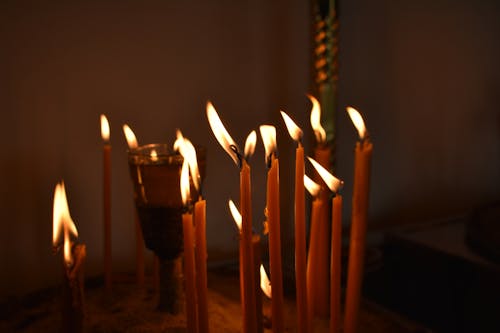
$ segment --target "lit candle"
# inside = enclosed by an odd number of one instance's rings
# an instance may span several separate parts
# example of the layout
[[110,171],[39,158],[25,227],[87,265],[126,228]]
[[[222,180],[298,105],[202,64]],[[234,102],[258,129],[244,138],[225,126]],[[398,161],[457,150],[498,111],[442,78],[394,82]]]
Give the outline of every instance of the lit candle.
[[261,125],[260,130],[261,136],[265,146],[266,162],[269,169],[267,176],[267,191],[266,204],[267,220],[269,232],[269,250],[271,277],[271,284],[273,288],[272,309],[272,331],[275,333],[284,332],[283,295],[281,252],[280,227],[280,203],[279,180],[279,161],[276,155],[276,130],[274,126],[268,125]]
[[[253,266],[254,274],[254,285],[256,301],[257,332],[262,333],[263,331],[263,324],[262,301],[262,297],[260,271],[261,261],[260,240],[260,236],[257,234],[253,234],[252,239],[252,246],[253,258],[254,268]],[[228,205],[233,218],[238,229],[240,238],[241,238],[241,230],[242,218],[240,213],[233,201],[229,199]],[[242,274],[242,260],[240,255],[240,297],[244,297],[243,293],[244,283],[244,277]],[[240,253],[241,256],[241,250]]]
[[[136,272],[137,284],[140,286],[144,285],[145,276],[144,271],[145,271],[144,254],[144,241],[140,224],[137,211],[134,207],[135,217],[136,255]],[[138,142],[134,133],[128,125],[124,123],[123,127],[123,131],[128,145],[129,151],[138,147]],[[158,280],[158,286],[159,284],[159,278]]]
[[[330,169],[330,163],[331,153],[330,149],[327,144],[326,139],[326,133],[325,129],[321,126],[321,107],[319,102],[316,98],[311,95],[307,95],[313,105],[311,110],[310,117],[310,121],[315,137],[316,144],[314,148],[314,159],[320,163],[324,168]],[[318,175],[315,177],[318,181],[322,178]]]
[[197,305],[198,333],[209,333],[208,312],[207,265],[206,230],[206,201],[202,198],[200,189],[201,185],[201,178],[197,162],[196,151],[193,145],[188,139],[184,138],[180,130],[177,130],[177,138],[174,144],[174,150],[178,150],[188,163],[189,169],[194,186],[199,195],[194,207],[195,242],[195,253]]
[[303,177],[304,179],[304,150],[301,142],[303,134],[301,129],[295,123],[287,114],[282,111],[280,112],[285,122],[288,131],[293,140],[297,142],[298,146],[296,150],[295,173],[295,204],[294,208],[295,218],[295,265],[296,287],[297,319],[297,332],[302,333],[306,333],[311,331],[308,318],[307,290],[306,287],[306,236],[305,215],[305,191]]
[[[317,253],[314,260],[309,266],[311,277],[314,281],[315,287],[315,292],[310,297],[312,303],[308,305],[313,307],[313,313],[321,317],[327,317],[329,314],[329,295],[328,291],[329,287],[329,271],[324,268],[329,266],[329,202],[327,186],[317,172],[314,172],[314,180],[321,185],[324,190],[320,192],[323,208],[316,211],[315,219],[316,223],[314,236],[311,229],[310,237],[311,237],[310,247],[314,247]],[[317,99],[310,95],[308,96],[313,105],[310,116],[310,121],[315,135],[316,143],[314,150],[314,158],[324,167],[329,170],[331,169],[331,150],[326,141],[326,132],[321,124],[321,109],[320,104]]]
[[194,241],[192,208],[190,202],[189,168],[187,159],[184,159],[181,171],[180,183],[182,200],[184,205],[185,211],[182,215],[184,244],[184,276],[185,282],[187,327],[187,331],[191,333],[197,333],[197,323],[196,297],[195,264]]
[[75,225],[70,215],[64,184],[61,182],[56,185],[54,194],[53,211],[53,246],[56,253],[60,245],[61,232],[64,236],[63,243],[63,259],[64,266],[62,314],[62,332],[83,332],[84,308],[84,284],[83,267],[86,256],[86,246],[83,244],[74,244],[71,240],[71,236],[78,237],[78,233]]
[[346,294],[346,302],[344,326],[344,332],[349,333],[356,333],[359,320],[359,311],[363,273],[367,223],[370,171],[371,158],[373,146],[369,139],[364,122],[360,114],[354,108],[348,107],[347,110],[359,134],[359,140],[356,144],[355,151],[353,195],[352,206],[351,229],[349,251],[348,274],[348,278]]
[[243,296],[242,305],[244,321],[243,328],[244,333],[257,332],[256,302],[254,288],[253,258],[252,249],[252,220],[251,197],[251,179],[250,175],[251,171],[249,164],[247,162],[255,147],[256,135],[253,130],[248,137],[245,146],[244,156],[239,152],[238,147],[225,128],[212,104],[209,101],[206,108],[208,121],[215,136],[218,141],[223,148],[240,168],[240,200],[242,220],[241,236],[240,241],[240,258],[242,262],[241,268],[243,272]]
[[317,304],[316,300],[325,292],[317,282],[317,276],[319,275],[323,276],[325,274],[318,273],[318,270],[326,270],[327,266],[319,265],[319,257],[321,252],[318,247],[318,245],[323,237],[321,228],[322,216],[324,216],[323,210],[326,210],[326,203],[322,194],[321,196],[322,187],[306,176],[304,176],[304,186],[313,197],[310,221],[310,240],[307,263],[307,270],[306,274],[307,284],[308,308],[308,318],[311,324],[312,325]]
[[330,333],[338,333],[340,329],[340,325],[341,275],[341,232],[342,200],[342,196],[338,192],[343,184],[343,182],[336,178],[316,161],[310,158],[309,159],[315,169],[328,187],[334,194],[336,194],[332,200],[332,218],[331,223],[332,227],[331,240],[330,280]]
[[103,151],[103,208],[104,230],[104,277],[106,290],[109,292],[111,290],[112,282],[112,256],[111,233],[111,156],[110,133],[110,129],[108,121],[105,115],[101,114],[100,118],[101,128],[101,135],[104,142]]

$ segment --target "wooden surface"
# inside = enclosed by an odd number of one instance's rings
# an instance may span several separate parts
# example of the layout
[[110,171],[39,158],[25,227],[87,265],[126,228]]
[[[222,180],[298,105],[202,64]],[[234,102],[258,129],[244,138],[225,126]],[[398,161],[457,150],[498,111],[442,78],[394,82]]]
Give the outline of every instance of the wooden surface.
[[[106,296],[102,280],[89,280],[86,289],[86,309],[85,332],[186,332],[186,323],[184,313],[175,316],[156,311],[157,298],[151,283],[146,283],[146,287],[140,289],[135,283],[135,274],[121,276],[114,282],[112,297]],[[58,332],[61,320],[60,313],[60,298],[58,288],[39,292],[20,299],[13,299],[6,303],[0,305],[0,332]],[[241,308],[239,302],[239,286],[237,270],[231,267],[211,270],[208,275],[209,295],[209,323],[211,332],[240,332],[242,320]],[[414,333],[431,332],[373,304],[363,302],[360,320],[360,332],[369,333]],[[293,299],[285,298],[284,314],[286,332],[295,332],[296,310]],[[316,320],[314,324],[315,332],[328,332],[328,320]],[[269,323],[271,305],[269,299],[264,299],[264,315]],[[271,332],[267,327],[264,332]]]

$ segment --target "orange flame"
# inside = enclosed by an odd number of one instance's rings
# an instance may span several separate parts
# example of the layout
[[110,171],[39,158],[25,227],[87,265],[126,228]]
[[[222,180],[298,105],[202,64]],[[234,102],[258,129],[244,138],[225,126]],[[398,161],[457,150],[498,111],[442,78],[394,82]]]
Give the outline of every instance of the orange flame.
[[310,178],[306,175],[304,175],[304,185],[305,187],[312,196],[315,197],[318,195],[321,189],[321,186],[315,182]]
[[183,204],[186,205],[189,203],[190,197],[190,190],[189,175],[189,171],[188,160],[185,158],[183,162],[181,170],[180,183],[180,188],[182,200]]
[[177,150],[182,155],[184,159],[187,159],[192,180],[194,185],[197,190],[199,190],[200,184],[200,175],[197,161],[196,152],[194,146],[191,141],[184,137],[183,136],[181,131],[177,129],[176,135],[177,139],[174,143],[174,150]]
[[78,237],[78,232],[74,223],[70,215],[69,210],[64,183],[62,182],[56,185],[54,193],[53,214],[53,245],[57,246],[62,231],[64,235],[64,258],[67,265],[72,265],[73,261],[71,253],[71,235]]
[[366,127],[363,119],[359,112],[355,109],[351,107],[347,107],[347,111],[352,121],[358,132],[359,137],[362,141],[365,138],[366,134]]
[[152,149],[150,153],[151,160],[154,161],[158,161],[158,155],[156,150],[154,149]]
[[108,142],[110,137],[110,129],[108,120],[104,114],[101,114],[100,117],[101,129],[101,133],[102,139],[106,142]]
[[272,297],[272,292],[271,283],[269,279],[265,270],[264,266],[261,263],[260,270],[260,285],[262,290],[267,297],[271,299]]
[[256,145],[257,137],[255,130],[253,130],[247,137],[246,142],[245,140],[244,155],[246,160],[248,160],[254,153]]
[[281,111],[280,112],[285,122],[285,124],[290,135],[293,140],[299,142],[301,139],[303,135],[302,131],[296,124],[285,112]]
[[211,128],[216,138],[219,143],[223,148],[230,156],[237,165],[239,164],[239,160],[236,152],[231,148],[238,149],[238,147],[225,128],[217,113],[217,112],[211,102],[207,102],[206,111],[208,120]]
[[138,147],[138,142],[134,133],[131,129],[127,124],[124,124],[123,127],[123,131],[126,138],[129,149],[133,149]]
[[274,126],[270,125],[261,125],[260,127],[260,131],[262,139],[265,149],[265,157],[266,163],[267,163],[272,154],[276,151],[277,147],[276,140],[276,129]]
[[232,200],[230,199],[228,202],[229,208],[236,225],[237,225],[239,231],[241,232],[242,226],[242,217],[238,209]]
[[313,106],[311,110],[310,119],[311,125],[313,129],[316,139],[317,143],[324,143],[326,140],[326,132],[322,126],[321,123],[321,108],[319,102],[316,98],[311,95],[307,95],[311,102],[312,102]]
[[316,161],[310,157],[308,157],[309,161],[311,162],[313,166],[321,177],[330,190],[335,193],[339,191],[343,184],[343,181],[335,177],[326,169],[322,166]]

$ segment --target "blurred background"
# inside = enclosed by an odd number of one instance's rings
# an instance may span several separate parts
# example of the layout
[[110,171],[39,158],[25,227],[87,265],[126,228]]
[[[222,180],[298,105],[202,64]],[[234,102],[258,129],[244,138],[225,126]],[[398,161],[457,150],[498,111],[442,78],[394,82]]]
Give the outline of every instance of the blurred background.
[[[311,105],[305,94],[311,90],[311,4],[308,0],[280,1],[146,1],[87,1],[57,2],[3,1],[0,5],[0,59],[1,161],[0,300],[60,283],[60,261],[51,254],[53,189],[58,180],[65,180],[71,214],[88,249],[86,271],[89,276],[102,274],[103,235],[102,216],[102,142],[98,115],[106,113],[111,125],[112,163],[112,221],[113,271],[121,272],[134,270],[134,207],[122,124],[130,124],[140,143],[174,142],[177,127],[188,139],[207,148],[207,175],[203,189],[207,202],[207,230],[209,263],[237,260],[236,230],[227,209],[227,199],[238,200],[238,169],[214,139],[205,116],[205,102],[212,101],[233,138],[242,146],[249,132],[265,122],[277,126],[282,188],[282,223],[285,242],[292,238],[294,146],[278,113],[283,109],[304,129],[306,154],[312,155],[313,137],[309,122]],[[500,164],[500,19],[500,3],[492,0],[354,1],[339,2],[340,36],[339,103],[337,136],[336,175],[345,181],[344,224],[349,224],[353,166],[353,150],[357,135],[344,109],[350,104],[363,114],[374,145],[370,199],[369,228],[373,231],[466,214],[479,205],[499,198]],[[265,169],[263,149],[260,138],[252,164],[254,227],[260,231],[265,201]]]

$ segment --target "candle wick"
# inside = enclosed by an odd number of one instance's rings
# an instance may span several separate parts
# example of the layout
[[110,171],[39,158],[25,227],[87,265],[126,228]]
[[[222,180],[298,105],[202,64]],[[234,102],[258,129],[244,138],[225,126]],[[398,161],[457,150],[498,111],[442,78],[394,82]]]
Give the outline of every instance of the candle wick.
[[365,145],[363,144],[370,142],[370,136],[368,131],[366,131],[364,137],[360,139],[360,145],[363,146]]
[[243,163],[242,164],[243,157],[239,151],[236,145],[232,144],[231,143],[230,148],[236,155],[238,160],[238,166],[241,170]]

